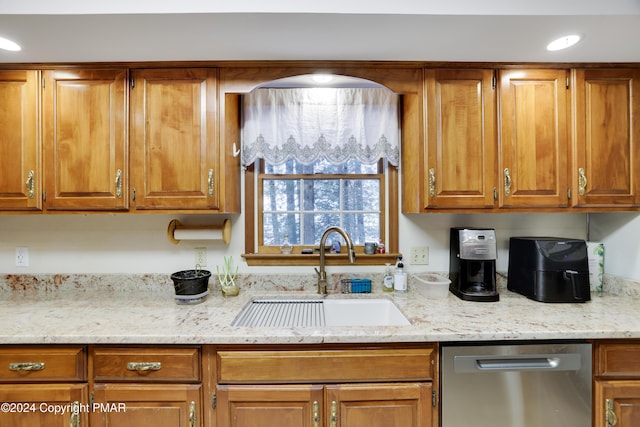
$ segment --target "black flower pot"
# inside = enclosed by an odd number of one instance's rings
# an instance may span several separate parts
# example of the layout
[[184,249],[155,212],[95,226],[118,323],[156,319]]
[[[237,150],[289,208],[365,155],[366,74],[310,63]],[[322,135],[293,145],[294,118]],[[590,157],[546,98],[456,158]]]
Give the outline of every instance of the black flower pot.
[[208,293],[208,284],[211,276],[211,272],[206,270],[184,270],[172,274],[171,278],[173,282],[176,296],[176,302],[180,304],[192,304],[204,301]]

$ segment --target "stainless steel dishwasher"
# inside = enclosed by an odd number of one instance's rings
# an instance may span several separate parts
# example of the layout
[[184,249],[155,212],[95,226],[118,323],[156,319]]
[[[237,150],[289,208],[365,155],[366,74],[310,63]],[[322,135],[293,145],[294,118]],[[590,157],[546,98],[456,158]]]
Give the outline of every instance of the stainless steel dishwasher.
[[588,427],[592,425],[591,409],[592,405],[592,353],[591,344],[582,342],[558,343],[554,342],[549,344],[451,345],[442,344],[441,377],[442,427]]

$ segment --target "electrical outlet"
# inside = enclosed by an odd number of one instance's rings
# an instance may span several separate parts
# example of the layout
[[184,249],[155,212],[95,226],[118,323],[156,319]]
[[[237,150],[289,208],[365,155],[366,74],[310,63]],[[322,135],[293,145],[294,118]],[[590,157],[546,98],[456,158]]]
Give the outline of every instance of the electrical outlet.
[[16,266],[21,267],[28,267],[29,265],[29,252],[27,247],[16,247]]
[[429,247],[413,247],[410,251],[410,259],[412,265],[429,265]]
[[195,258],[195,265],[200,267],[201,268],[206,267],[207,265],[207,249],[203,247],[199,248],[195,248],[194,250]]

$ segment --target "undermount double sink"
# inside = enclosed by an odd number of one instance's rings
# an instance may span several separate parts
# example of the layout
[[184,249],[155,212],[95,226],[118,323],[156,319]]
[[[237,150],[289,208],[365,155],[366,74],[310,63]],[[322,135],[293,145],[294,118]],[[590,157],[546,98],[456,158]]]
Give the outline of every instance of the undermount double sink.
[[278,299],[254,299],[245,305],[231,325],[236,326],[275,327],[328,327],[351,326],[397,326],[410,325],[409,321],[393,302],[389,299],[381,298],[360,298],[322,299],[311,298],[305,299]]

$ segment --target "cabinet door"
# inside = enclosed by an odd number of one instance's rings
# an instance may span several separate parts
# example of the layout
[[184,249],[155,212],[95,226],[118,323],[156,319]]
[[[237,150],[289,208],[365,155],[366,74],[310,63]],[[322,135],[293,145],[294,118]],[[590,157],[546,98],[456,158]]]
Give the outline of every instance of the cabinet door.
[[201,386],[184,384],[108,384],[95,384],[94,401],[94,409],[91,413],[91,423],[92,427],[103,426],[142,426],[165,427],[193,427],[202,426]]
[[576,197],[575,206],[630,206],[639,202],[638,191],[640,184],[640,174],[637,169],[637,163],[640,159],[640,121],[633,115],[640,111],[640,97],[636,95],[640,89],[640,70],[602,70],[576,70],[576,128],[575,165],[572,171]]
[[163,69],[157,70],[132,70],[133,87],[131,91],[132,119],[132,172],[136,209],[214,209],[218,208],[219,178],[221,172],[219,166],[218,138],[216,128],[217,69]]
[[[42,426],[53,427],[86,426],[89,412],[88,386],[84,384],[2,384],[0,388],[0,402],[3,402],[3,409],[0,413],[0,426],[5,427],[27,427]],[[79,402],[77,406],[73,406],[75,402]]]
[[496,105],[495,92],[492,86],[494,75],[493,70],[426,70],[427,108],[427,150],[428,164],[426,182],[428,199],[427,208],[473,208],[494,207],[495,170],[497,145],[496,134]]
[[0,71],[0,210],[39,210],[42,206],[41,182],[42,174],[40,162],[39,119],[39,84],[40,80],[38,71]]
[[128,168],[126,70],[52,70],[44,72],[44,120],[43,145],[45,176],[46,208],[60,210],[122,210],[128,208],[127,185]]
[[220,385],[217,391],[217,425],[227,427],[318,427],[329,424],[322,422],[323,408],[323,387],[319,385]]
[[594,427],[633,427],[640,426],[640,381],[627,380],[623,381],[595,381],[595,405],[594,414],[595,420]]
[[568,117],[569,101],[567,84],[568,80],[568,70],[504,70],[500,72],[500,156],[499,173],[501,177],[500,207],[568,207],[568,180],[569,126]]
[[410,427],[427,427],[432,425],[431,383],[404,383],[402,384],[367,384],[331,385],[326,387],[326,401],[325,416],[330,426],[351,427],[356,426],[379,427],[397,426]]

